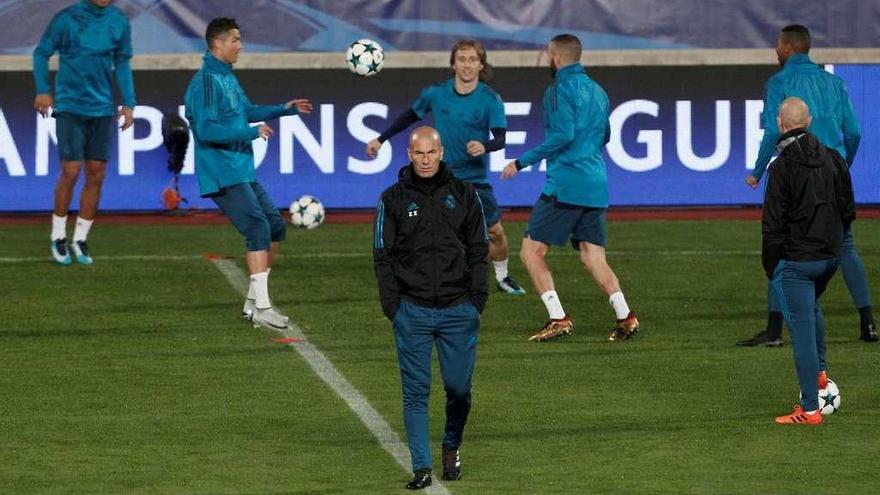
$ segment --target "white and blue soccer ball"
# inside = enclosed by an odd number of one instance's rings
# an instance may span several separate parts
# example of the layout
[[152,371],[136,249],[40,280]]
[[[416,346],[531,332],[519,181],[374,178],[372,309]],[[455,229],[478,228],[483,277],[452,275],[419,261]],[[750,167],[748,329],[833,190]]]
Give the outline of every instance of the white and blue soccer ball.
[[308,195],[304,195],[291,203],[289,210],[291,224],[296,227],[310,230],[318,227],[323,223],[325,216],[325,212],[323,204],[315,197]]
[[841,404],[841,396],[839,388],[836,383],[829,379],[826,388],[818,390],[818,401],[819,411],[824,415],[829,415],[838,411]]
[[824,415],[833,414],[840,408],[841,402],[841,397],[839,388],[836,383],[829,379],[826,388],[819,390],[819,410]]
[[349,70],[359,76],[364,77],[373,76],[381,70],[384,62],[384,53],[380,44],[373,40],[367,39],[361,39],[351,43],[346,52],[346,59]]

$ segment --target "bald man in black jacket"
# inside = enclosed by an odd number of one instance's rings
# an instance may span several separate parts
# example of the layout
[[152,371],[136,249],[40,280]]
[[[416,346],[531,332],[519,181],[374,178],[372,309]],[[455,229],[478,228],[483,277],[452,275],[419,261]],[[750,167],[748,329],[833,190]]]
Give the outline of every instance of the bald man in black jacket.
[[773,166],[765,197],[762,222],[762,260],[765,271],[780,301],[784,317],[790,329],[795,364],[801,391],[801,401],[790,414],[776,417],[778,424],[822,424],[822,416],[818,409],[818,390],[827,383],[825,355],[824,322],[818,300],[838,267],[844,229],[848,228],[856,216],[851,181],[846,162],[836,151],[826,148],[807,129],[811,119],[807,105],[797,97],[790,97],[781,104],[777,121],[782,134],[778,142],[779,156]]

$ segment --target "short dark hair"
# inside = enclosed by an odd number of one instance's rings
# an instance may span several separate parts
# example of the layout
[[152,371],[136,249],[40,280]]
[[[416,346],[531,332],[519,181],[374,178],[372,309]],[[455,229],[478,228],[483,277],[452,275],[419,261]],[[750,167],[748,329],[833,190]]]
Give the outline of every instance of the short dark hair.
[[796,53],[808,53],[811,47],[810,34],[809,29],[802,25],[795,24],[782,27],[780,38],[782,42],[792,47]]
[[552,38],[551,42],[557,51],[557,53],[564,54],[567,59],[573,61],[579,61],[582,53],[582,44],[577,36],[570,34],[561,34]]
[[456,56],[458,51],[464,49],[474,49],[478,56],[483,67],[479,74],[479,81],[486,81],[492,78],[492,66],[488,63],[486,50],[480,42],[472,39],[464,39],[455,43],[450,52],[450,66],[454,65]]
[[208,25],[205,32],[205,38],[209,51],[212,47],[213,41],[223,36],[232,29],[240,29],[234,18],[220,17],[211,20]]

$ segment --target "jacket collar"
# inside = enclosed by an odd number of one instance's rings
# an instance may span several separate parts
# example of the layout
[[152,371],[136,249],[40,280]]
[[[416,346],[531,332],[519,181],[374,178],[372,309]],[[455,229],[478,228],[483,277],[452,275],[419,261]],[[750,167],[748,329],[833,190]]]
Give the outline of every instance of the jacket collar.
[[224,62],[215,57],[210,51],[206,51],[203,58],[204,67],[210,72],[225,74],[232,73],[232,65]]
[[798,128],[787,132],[779,137],[777,144],[777,151],[781,153],[787,146],[793,143],[805,135],[808,131],[804,128]]
[[[413,164],[411,162],[401,168],[398,174],[398,179],[403,182],[411,186],[414,186],[421,182],[426,183],[424,180],[419,181],[420,178],[418,177],[413,168]],[[438,186],[448,181],[452,176],[447,167],[445,162],[441,161],[438,171],[432,178],[430,185]]]
[[801,53],[790,56],[786,61],[784,67],[786,69],[804,65],[813,64],[812,60],[810,59],[808,54],[799,54]]
[[109,7],[99,7],[94,4],[89,0],[81,0],[80,4],[85,11],[90,14],[94,16],[99,17],[105,15]]
[[570,64],[563,67],[558,70],[555,77],[557,80],[568,77],[575,74],[584,72],[584,68],[580,62],[576,62],[571,64]]

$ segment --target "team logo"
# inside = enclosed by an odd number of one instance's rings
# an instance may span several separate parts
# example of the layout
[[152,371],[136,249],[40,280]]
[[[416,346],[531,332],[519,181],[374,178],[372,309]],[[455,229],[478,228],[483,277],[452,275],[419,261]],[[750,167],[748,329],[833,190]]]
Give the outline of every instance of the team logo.
[[448,194],[445,199],[445,205],[447,209],[454,209],[456,206],[456,201],[452,194]]
[[416,217],[418,214],[419,206],[416,202],[412,202],[407,206],[407,211],[408,217]]

